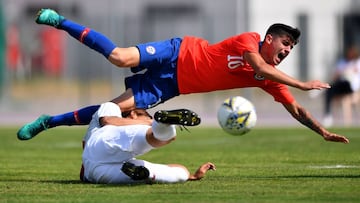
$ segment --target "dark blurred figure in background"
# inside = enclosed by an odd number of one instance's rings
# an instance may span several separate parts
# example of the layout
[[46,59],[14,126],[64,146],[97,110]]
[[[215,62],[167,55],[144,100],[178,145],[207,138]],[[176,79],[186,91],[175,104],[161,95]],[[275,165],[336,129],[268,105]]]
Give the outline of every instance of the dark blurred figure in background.
[[332,80],[331,88],[326,90],[324,112],[325,116],[323,122],[324,126],[332,126],[333,122],[332,108],[332,103],[335,98],[340,98],[343,107],[344,121],[345,124],[350,124],[352,119],[351,106],[357,99],[357,93],[360,88],[360,64],[359,51],[356,46],[350,46],[347,50],[346,48],[345,56],[337,62],[336,67],[335,73]]

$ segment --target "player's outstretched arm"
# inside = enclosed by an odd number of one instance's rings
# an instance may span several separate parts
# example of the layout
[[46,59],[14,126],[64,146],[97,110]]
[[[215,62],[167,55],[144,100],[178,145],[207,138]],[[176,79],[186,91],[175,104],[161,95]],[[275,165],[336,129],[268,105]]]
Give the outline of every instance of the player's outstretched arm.
[[340,142],[345,143],[349,143],[349,141],[346,137],[332,133],[331,133],[321,126],[319,122],[314,119],[308,111],[301,106],[295,101],[293,103],[289,104],[283,104],[284,106],[293,117],[301,123],[314,131],[319,134],[327,141]]
[[306,90],[314,90],[314,89],[318,90],[330,88],[332,87],[327,83],[324,83],[318,80],[313,80],[311,81],[303,82],[303,84],[301,88],[299,89]]
[[216,170],[216,166],[212,163],[210,162],[206,162],[208,163],[205,163],[199,167],[195,173],[190,175],[188,180],[192,181],[194,180],[198,180],[202,179],[209,170],[214,170],[214,171]]
[[151,125],[152,123],[152,119],[137,119],[125,118],[114,116],[104,116],[106,117],[101,117],[99,120],[101,126],[110,125],[120,126],[135,125]]
[[293,87],[303,90],[311,90],[316,89],[320,90],[326,88],[330,88],[330,85],[328,83],[324,83],[320,81],[316,80],[305,82],[300,81],[288,75],[267,63],[265,61],[261,56],[259,53],[252,53],[248,52],[244,54],[245,59],[252,67],[256,73],[266,78],[267,79],[274,81]]

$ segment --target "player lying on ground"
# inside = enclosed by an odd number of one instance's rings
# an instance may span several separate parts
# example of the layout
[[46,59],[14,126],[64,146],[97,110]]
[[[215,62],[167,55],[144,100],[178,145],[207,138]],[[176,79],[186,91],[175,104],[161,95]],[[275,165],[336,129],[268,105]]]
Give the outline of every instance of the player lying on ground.
[[[280,102],[292,116],[301,123],[322,136],[325,140],[330,141],[348,143],[348,138],[328,131],[315,120],[310,113],[297,102],[286,85],[306,90],[329,88],[329,84],[316,81],[302,82],[285,74],[274,67],[281,63],[289,54],[298,41],[300,34],[299,30],[283,24],[274,24],[269,27],[262,42],[259,33],[249,32],[234,36],[215,44],[209,44],[205,39],[189,36],[162,41],[142,44],[133,47],[123,48],[118,47],[102,34],[67,19],[50,9],[41,9],[35,21],[40,24],[50,25],[67,32],[76,39],[105,56],[109,61],[119,67],[130,67],[133,72],[146,69],[145,73],[139,73],[125,79],[126,92],[111,101],[119,105],[121,109],[126,110],[137,108],[150,108],[181,94],[199,93],[237,88],[258,87],[273,96],[275,101]],[[72,112],[56,116],[41,116],[37,120],[22,127],[17,133],[19,140],[26,140],[30,139],[43,130],[61,125],[81,125],[88,124],[92,114],[97,110],[98,105],[88,107]]]
[[[190,110],[183,109],[170,111],[159,111],[154,114],[155,121],[153,121],[150,115],[143,109],[136,109],[122,114],[119,106],[111,102],[106,102],[100,106],[99,110],[93,116],[86,134],[83,139],[84,149],[82,157],[83,165],[80,175],[81,180],[93,183],[114,184],[164,183],[173,183],[184,182],[190,180],[199,180],[204,177],[208,170],[215,170],[215,165],[209,162],[202,164],[194,174],[190,174],[189,170],[185,166],[178,164],[169,164],[167,165],[154,163],[134,158],[148,152],[153,149],[161,147],[170,143],[176,138],[176,132],[175,125],[179,125],[194,126],[200,124],[200,119],[198,115]],[[123,115],[127,116],[124,119]]]

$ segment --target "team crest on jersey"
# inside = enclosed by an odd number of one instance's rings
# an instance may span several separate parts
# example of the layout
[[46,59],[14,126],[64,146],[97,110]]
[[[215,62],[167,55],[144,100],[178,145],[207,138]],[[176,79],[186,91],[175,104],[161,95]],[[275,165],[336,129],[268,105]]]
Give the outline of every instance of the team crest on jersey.
[[146,46],[146,52],[151,55],[153,55],[157,52],[156,51],[155,47],[151,46]]
[[265,77],[257,74],[256,72],[254,75],[254,77],[255,79],[261,81],[261,80],[265,80]]

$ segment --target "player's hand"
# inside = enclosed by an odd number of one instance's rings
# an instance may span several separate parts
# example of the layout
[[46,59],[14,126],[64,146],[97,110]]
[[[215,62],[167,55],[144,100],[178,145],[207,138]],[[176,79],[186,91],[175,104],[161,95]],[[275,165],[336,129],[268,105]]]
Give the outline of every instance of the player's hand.
[[311,80],[313,81],[308,81],[303,83],[303,84],[300,88],[300,89],[305,90],[315,90],[313,89],[319,90],[331,88],[331,87],[328,83],[324,83],[318,80]]
[[349,143],[349,141],[346,137],[339,135],[338,135],[334,133],[328,133],[324,135],[323,134],[323,138],[327,141],[338,142],[347,143],[345,144]]
[[216,171],[216,166],[212,163],[211,162],[207,162],[207,163],[202,164],[193,175],[190,176],[189,180],[198,180],[202,179],[205,175],[207,171],[212,170]]
[[208,162],[200,166],[199,170],[205,171],[205,172],[209,170],[214,170],[215,171],[216,170],[216,166],[212,163],[210,162]]

